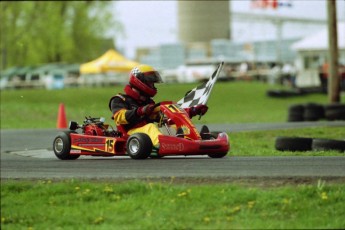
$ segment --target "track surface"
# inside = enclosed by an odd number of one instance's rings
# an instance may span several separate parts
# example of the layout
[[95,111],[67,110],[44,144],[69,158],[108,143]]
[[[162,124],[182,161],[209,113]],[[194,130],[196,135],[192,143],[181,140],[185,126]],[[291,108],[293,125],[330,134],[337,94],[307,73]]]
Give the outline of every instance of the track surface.
[[[213,159],[206,157],[168,157],[160,159],[133,160],[128,157],[106,158],[82,157],[74,161],[63,161],[56,159],[51,148],[52,142],[57,132],[56,128],[47,130],[1,130],[1,179],[18,178],[36,179],[43,178],[54,178],[58,179],[69,178],[94,179],[169,178],[251,178],[256,177],[269,178],[286,178],[297,177],[318,178],[322,177],[329,178],[345,178],[345,157],[233,157],[229,156],[222,159]],[[319,122],[315,123],[305,123],[293,124],[289,123],[271,124],[209,125],[211,131],[220,130],[235,132],[253,130],[296,128],[314,126],[345,126],[345,122]]]

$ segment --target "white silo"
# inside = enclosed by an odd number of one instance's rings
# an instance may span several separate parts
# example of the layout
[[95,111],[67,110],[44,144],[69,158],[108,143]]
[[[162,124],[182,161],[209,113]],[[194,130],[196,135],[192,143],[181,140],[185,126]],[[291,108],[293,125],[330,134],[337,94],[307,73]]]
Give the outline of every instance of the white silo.
[[208,43],[214,39],[231,39],[230,22],[230,5],[229,1],[205,1],[201,0],[199,1],[178,1],[178,32],[179,40],[184,43],[203,42]]

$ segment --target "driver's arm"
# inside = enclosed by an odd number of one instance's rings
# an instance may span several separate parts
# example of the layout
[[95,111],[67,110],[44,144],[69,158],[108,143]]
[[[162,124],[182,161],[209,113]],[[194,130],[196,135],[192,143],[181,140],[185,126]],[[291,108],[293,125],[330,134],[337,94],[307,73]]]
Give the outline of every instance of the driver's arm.
[[129,109],[127,104],[119,97],[114,97],[111,102],[111,110],[113,114],[113,116],[114,122],[118,125],[122,125],[135,123],[140,121],[140,116],[137,115],[137,109]]
[[159,120],[160,116],[159,111],[160,113],[160,106],[158,106],[154,108],[150,116],[149,115],[149,119],[155,121]]

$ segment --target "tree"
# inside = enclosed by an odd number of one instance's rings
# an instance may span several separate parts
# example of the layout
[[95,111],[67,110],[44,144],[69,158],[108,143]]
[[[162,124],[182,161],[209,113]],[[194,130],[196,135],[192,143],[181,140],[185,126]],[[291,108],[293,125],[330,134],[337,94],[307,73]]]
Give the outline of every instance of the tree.
[[80,63],[88,61],[98,56],[107,49],[115,47],[113,45],[104,47],[104,42],[109,40],[109,36],[106,35],[110,28],[113,29],[116,35],[122,35],[122,29],[121,24],[115,21],[111,9],[112,1],[24,1],[16,2],[2,1],[0,18],[1,22],[0,26],[1,42],[1,69],[13,66],[33,65],[52,62],[61,62]]

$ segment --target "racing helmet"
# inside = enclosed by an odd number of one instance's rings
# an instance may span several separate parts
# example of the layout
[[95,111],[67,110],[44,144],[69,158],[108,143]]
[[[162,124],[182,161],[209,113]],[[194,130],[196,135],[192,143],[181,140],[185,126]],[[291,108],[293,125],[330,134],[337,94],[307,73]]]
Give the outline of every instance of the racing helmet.
[[151,66],[142,64],[132,69],[129,75],[129,84],[136,89],[142,94],[146,96],[153,97],[157,94],[157,90],[154,85],[154,83],[161,83],[162,79],[159,73]]

